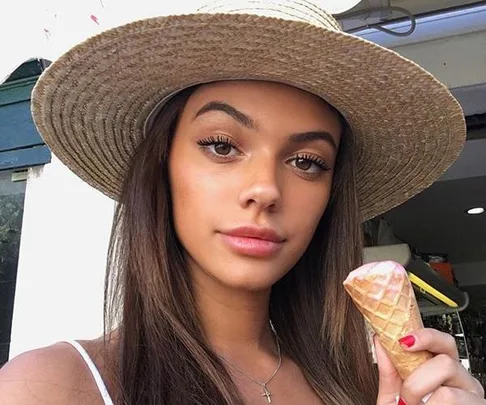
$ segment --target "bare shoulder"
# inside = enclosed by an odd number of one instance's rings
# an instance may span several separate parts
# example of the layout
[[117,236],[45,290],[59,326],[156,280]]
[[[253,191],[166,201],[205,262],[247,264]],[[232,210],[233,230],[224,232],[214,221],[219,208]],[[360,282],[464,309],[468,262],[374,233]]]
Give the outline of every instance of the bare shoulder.
[[99,394],[82,360],[72,347],[66,343],[57,343],[50,346],[30,351],[19,355],[3,366],[0,370],[0,404],[5,405],[30,404],[34,405],[47,404],[58,405],[63,404],[97,404]]

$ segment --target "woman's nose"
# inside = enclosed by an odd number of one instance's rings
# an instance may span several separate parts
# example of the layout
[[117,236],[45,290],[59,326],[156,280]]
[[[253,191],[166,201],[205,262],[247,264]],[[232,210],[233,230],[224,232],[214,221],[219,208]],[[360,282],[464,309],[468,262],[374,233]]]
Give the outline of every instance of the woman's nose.
[[242,189],[239,196],[239,201],[242,207],[246,208],[253,206],[260,210],[275,211],[280,207],[281,199],[281,191],[278,182],[278,175],[275,163],[265,162],[260,162],[260,164],[245,168],[245,185]]

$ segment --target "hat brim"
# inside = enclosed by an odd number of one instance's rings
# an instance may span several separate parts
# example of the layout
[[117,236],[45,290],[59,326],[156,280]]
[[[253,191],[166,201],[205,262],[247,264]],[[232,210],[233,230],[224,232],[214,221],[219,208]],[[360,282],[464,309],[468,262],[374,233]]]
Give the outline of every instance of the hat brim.
[[318,95],[340,111],[352,126],[358,148],[357,185],[359,202],[363,220],[372,218],[397,206],[432,184],[453,162],[461,152],[466,136],[466,129],[462,109],[446,87],[418,65],[385,48],[351,35],[303,23],[259,16],[231,14],[195,14],[145,19],[106,31],[79,44],[60,57],[41,76],[33,91],[31,107],[34,121],[41,135],[54,154],[79,177],[111,198],[118,199],[134,152],[144,137],[144,124],[153,109],[167,96],[192,85],[223,80],[265,80],[285,83]]

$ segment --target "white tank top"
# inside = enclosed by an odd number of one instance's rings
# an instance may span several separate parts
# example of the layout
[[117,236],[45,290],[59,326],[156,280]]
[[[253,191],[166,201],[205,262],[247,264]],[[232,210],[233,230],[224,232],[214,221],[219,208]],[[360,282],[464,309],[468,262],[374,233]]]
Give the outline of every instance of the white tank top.
[[105,384],[96,366],[86,351],[77,341],[73,340],[65,341],[73,346],[79,353],[87,365],[95,381],[100,393],[105,405],[114,405],[112,400],[109,394]]

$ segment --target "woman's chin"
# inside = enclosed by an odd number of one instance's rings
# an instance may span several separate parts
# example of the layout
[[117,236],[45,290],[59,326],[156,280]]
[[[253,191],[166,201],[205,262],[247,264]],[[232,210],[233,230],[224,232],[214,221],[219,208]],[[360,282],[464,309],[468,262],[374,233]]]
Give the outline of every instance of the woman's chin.
[[214,249],[210,258],[202,256],[188,256],[188,262],[189,266],[192,270],[194,281],[199,284],[209,282],[216,282],[219,287],[223,286],[234,290],[251,291],[264,291],[269,289],[284,276],[293,267],[294,262],[280,252],[277,257],[267,258],[258,258],[239,255],[223,250]]
[[210,275],[222,285],[232,289],[244,291],[262,291],[270,289],[275,283],[285,275],[280,272],[256,268],[250,269],[233,269],[229,274],[226,269],[224,273],[213,273]]

